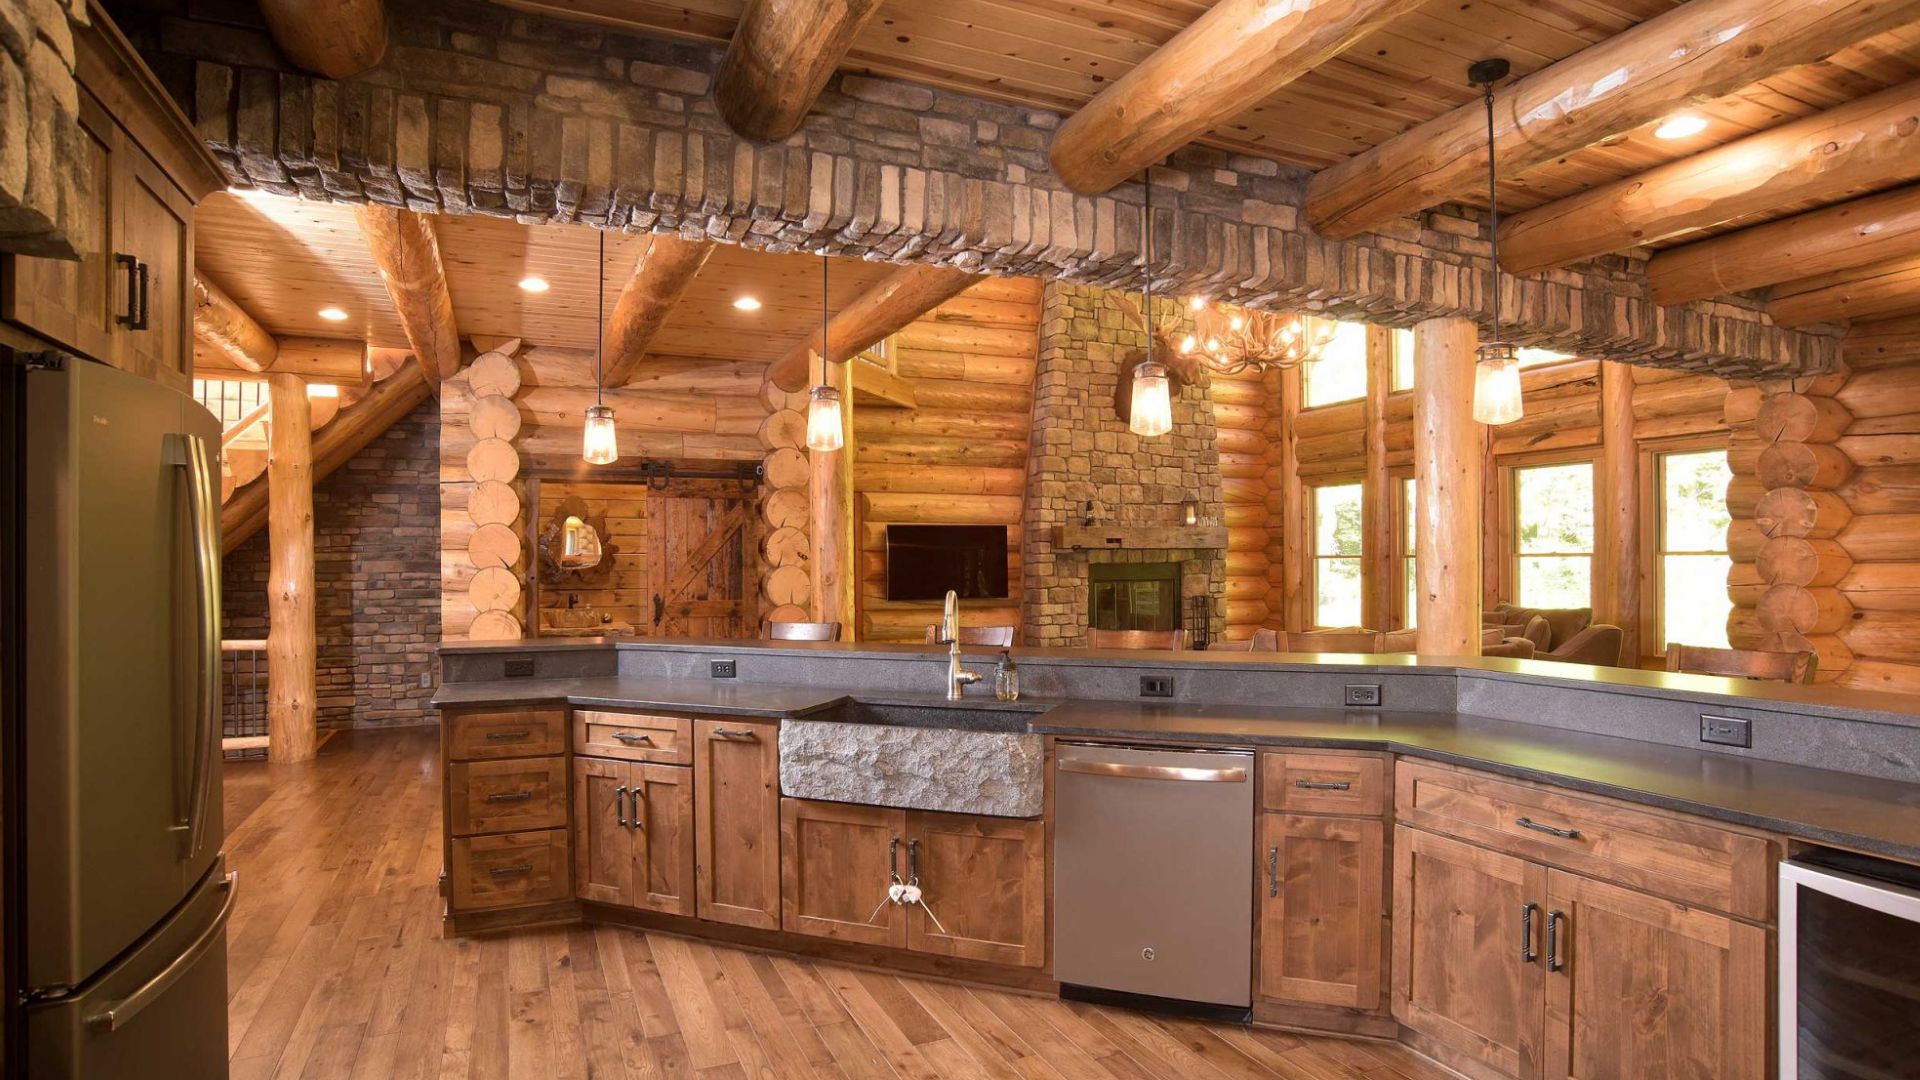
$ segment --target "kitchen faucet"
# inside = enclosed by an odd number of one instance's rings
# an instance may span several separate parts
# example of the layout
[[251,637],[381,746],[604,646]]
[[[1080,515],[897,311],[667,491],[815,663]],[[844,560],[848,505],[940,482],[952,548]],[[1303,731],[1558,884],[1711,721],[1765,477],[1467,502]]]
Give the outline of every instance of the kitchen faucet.
[[948,700],[962,700],[964,686],[981,680],[981,675],[962,666],[961,648],[959,638],[960,627],[957,591],[949,590],[945,597],[942,624],[942,638],[949,646],[948,666],[946,681],[946,696]]

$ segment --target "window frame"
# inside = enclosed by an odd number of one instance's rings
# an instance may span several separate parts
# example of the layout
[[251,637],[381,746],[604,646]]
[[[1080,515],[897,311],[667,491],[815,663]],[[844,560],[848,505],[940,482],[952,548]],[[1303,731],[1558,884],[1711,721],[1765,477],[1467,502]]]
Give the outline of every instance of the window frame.
[[1407,520],[1407,495],[1412,494],[1417,498],[1416,478],[1412,466],[1400,466],[1387,469],[1387,486],[1390,493],[1387,503],[1389,548],[1388,563],[1389,578],[1387,604],[1389,630],[1405,630],[1411,628],[1417,612],[1408,610],[1407,597],[1414,587],[1417,571],[1413,565],[1417,554],[1417,539],[1409,536],[1417,522]]
[[[1417,386],[1418,378],[1417,351],[1417,339],[1412,328],[1388,328],[1387,357],[1385,367],[1388,379],[1387,395],[1411,394]],[[1397,344],[1402,334],[1406,334],[1409,383],[1403,387],[1398,385],[1399,370]]]
[[[1304,625],[1311,630],[1364,626],[1367,612],[1367,580],[1366,537],[1363,523],[1361,539],[1361,551],[1354,555],[1320,555],[1318,548],[1318,515],[1319,493],[1322,488],[1353,487],[1359,490],[1362,513],[1366,511],[1366,486],[1362,474],[1340,474],[1317,478],[1313,483],[1302,483],[1302,556]],[[1336,626],[1318,622],[1318,575],[1321,561],[1330,559],[1352,560],[1358,565],[1360,572],[1360,602],[1357,622]]]
[[[1598,586],[1598,560],[1600,556],[1601,449],[1596,446],[1575,452],[1551,451],[1503,456],[1496,461],[1498,501],[1497,524],[1498,579],[1495,594],[1488,602],[1501,601],[1519,604],[1520,559],[1524,556],[1519,549],[1518,483],[1520,471],[1538,468],[1571,465],[1587,465],[1592,479],[1592,533],[1594,549],[1584,553],[1589,561],[1589,587],[1588,608],[1595,607],[1595,590]],[[1574,557],[1580,552],[1530,552],[1525,557]]]
[[1731,450],[1727,435],[1719,433],[1699,436],[1683,436],[1641,441],[1638,447],[1638,463],[1640,538],[1639,594],[1640,598],[1639,636],[1643,663],[1664,664],[1666,653],[1664,634],[1664,554],[1726,554],[1731,562],[1731,550],[1716,552],[1667,552],[1662,549],[1666,512],[1664,497],[1664,458],[1670,455],[1716,451],[1730,454]]

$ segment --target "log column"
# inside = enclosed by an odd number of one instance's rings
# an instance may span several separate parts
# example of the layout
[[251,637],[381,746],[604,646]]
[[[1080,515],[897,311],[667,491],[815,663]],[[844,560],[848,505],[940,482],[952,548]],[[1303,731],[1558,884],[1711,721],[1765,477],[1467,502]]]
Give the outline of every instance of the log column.
[[831,452],[808,451],[811,469],[809,484],[812,596],[815,621],[841,623],[842,638],[848,640],[856,639],[854,593],[857,575],[853,562],[856,550],[854,541],[852,464],[854,455],[853,407],[850,363],[828,364],[827,376],[842,396],[843,449]]
[[269,374],[270,430],[268,464],[270,561],[268,658],[269,664],[268,725],[270,761],[297,762],[314,757],[317,738],[315,567],[312,476],[311,413],[304,381],[293,375]]
[[1602,454],[1600,487],[1604,500],[1599,523],[1599,578],[1594,621],[1622,627],[1622,660],[1630,666],[1636,663],[1643,647],[1638,638],[1641,622],[1640,560],[1641,554],[1639,452],[1634,433],[1634,375],[1629,365],[1603,361],[1601,371]]
[[805,446],[805,393],[783,391],[770,380],[763,383],[760,396],[769,412],[758,432],[764,450],[761,513],[765,528],[760,546],[762,622],[808,621],[811,617],[810,543],[808,538],[811,470]]
[[1729,461],[1738,487],[1750,475],[1761,492],[1748,520],[1739,515],[1744,508],[1730,496],[1729,548],[1734,562],[1728,585],[1735,607],[1729,618],[1729,638],[1734,647],[1775,651],[1814,651],[1819,658],[1816,680],[1830,682],[1849,667],[1854,656],[1840,635],[1854,616],[1854,608],[1837,586],[1852,568],[1852,557],[1835,537],[1851,518],[1851,510],[1835,492],[1852,478],[1855,464],[1836,444],[1854,419],[1834,394],[1846,384],[1845,373],[1761,384],[1756,391],[1729,394],[1727,419],[1733,432]]
[[1477,330],[1469,319],[1430,319],[1415,326],[1415,345],[1419,376],[1414,390],[1415,414],[1414,450],[1416,497],[1417,651],[1423,654],[1477,656],[1481,650],[1482,561],[1482,506],[1487,438],[1485,427],[1471,418]]

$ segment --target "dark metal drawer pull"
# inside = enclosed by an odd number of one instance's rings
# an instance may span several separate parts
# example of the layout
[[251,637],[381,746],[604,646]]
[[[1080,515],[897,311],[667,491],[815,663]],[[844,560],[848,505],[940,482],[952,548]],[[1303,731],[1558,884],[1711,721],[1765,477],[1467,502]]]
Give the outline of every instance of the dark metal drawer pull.
[[1351,781],[1339,781],[1327,782],[1303,780],[1296,780],[1294,784],[1296,788],[1311,790],[1342,791],[1347,791],[1351,789]]
[[651,742],[652,739],[650,735],[634,732],[622,731],[611,734],[613,738],[624,743]]
[[1533,927],[1534,915],[1539,906],[1533,902],[1525,902],[1522,906],[1522,944],[1521,953],[1523,962],[1530,963],[1538,959],[1533,947]]
[[515,741],[529,738],[532,734],[530,730],[523,729],[508,731],[488,732],[485,736],[486,741]]
[[1538,823],[1525,816],[1516,819],[1515,824],[1520,827],[1566,839],[1577,839],[1581,836],[1577,829],[1565,829]]
[[1268,849],[1266,862],[1267,866],[1267,894],[1270,899],[1278,896],[1278,879],[1277,864],[1279,849],[1276,845]]
[[490,868],[489,875],[496,877],[502,877],[515,876],[532,873],[533,865],[528,862],[506,866]]
[[488,794],[485,801],[492,803],[522,802],[532,799],[532,791],[519,791],[515,792],[505,792]]
[[757,733],[749,729],[737,729],[715,728],[712,733],[719,738],[750,740],[757,738]]
[[1565,965],[1559,949],[1559,926],[1565,917],[1564,912],[1557,910],[1548,912],[1546,930],[1546,969],[1551,972],[1557,972],[1563,969]]

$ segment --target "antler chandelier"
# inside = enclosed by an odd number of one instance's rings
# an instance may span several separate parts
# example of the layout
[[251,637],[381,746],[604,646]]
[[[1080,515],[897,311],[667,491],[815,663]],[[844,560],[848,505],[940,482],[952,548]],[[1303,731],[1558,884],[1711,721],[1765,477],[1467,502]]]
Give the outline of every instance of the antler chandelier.
[[1296,313],[1259,311],[1229,305],[1196,295],[1186,301],[1185,312],[1193,324],[1190,330],[1181,330],[1177,316],[1162,320],[1162,337],[1172,342],[1178,355],[1198,359],[1214,372],[1228,376],[1247,370],[1285,369],[1320,358],[1336,333],[1337,322]]

